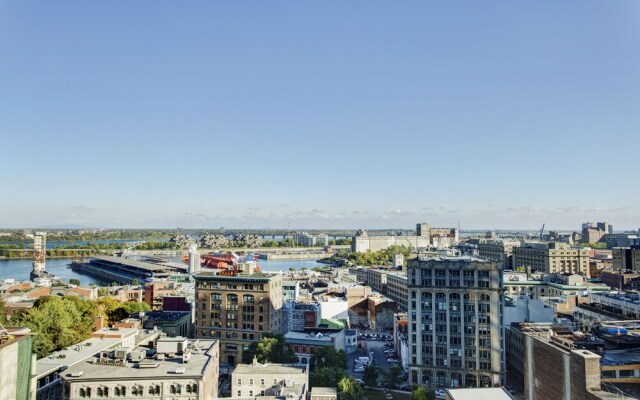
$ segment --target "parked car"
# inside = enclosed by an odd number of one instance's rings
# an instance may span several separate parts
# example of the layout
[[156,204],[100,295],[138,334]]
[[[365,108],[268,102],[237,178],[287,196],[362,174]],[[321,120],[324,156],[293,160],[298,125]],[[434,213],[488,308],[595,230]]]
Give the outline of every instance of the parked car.
[[385,396],[385,399],[388,400],[392,400],[393,398],[392,394],[391,393],[387,393]]
[[436,389],[435,392],[436,397],[441,398],[445,398],[446,396],[446,391],[443,389]]
[[353,371],[356,373],[359,373],[364,372],[365,368],[361,366],[356,366]]
[[395,363],[399,362],[399,360],[395,358],[388,358],[386,361],[389,363]]
[[398,386],[397,390],[406,391],[410,392],[412,389],[411,385],[405,384]]

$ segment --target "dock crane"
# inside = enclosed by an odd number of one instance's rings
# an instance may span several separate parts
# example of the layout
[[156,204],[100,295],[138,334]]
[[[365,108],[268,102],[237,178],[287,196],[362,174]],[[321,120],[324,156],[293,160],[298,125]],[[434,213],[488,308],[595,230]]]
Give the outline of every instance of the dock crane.
[[542,242],[543,238],[543,234],[545,226],[544,222],[543,224],[539,234],[539,238]]

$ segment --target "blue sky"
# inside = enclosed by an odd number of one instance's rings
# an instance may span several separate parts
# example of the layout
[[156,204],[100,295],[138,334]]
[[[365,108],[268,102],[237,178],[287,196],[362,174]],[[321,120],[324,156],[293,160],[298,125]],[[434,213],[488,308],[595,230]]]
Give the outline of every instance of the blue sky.
[[527,228],[576,229],[586,220],[607,220],[619,229],[640,227],[639,187],[634,181],[640,129],[640,1],[513,1],[451,2],[326,1],[320,2],[0,1],[0,168],[4,172],[0,192],[0,226],[213,227],[369,228],[413,226],[416,221],[467,228]]

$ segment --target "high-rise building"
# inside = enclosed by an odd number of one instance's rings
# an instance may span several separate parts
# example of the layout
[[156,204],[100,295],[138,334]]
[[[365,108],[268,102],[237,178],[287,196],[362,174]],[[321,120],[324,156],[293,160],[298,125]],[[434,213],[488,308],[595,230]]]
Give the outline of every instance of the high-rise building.
[[34,236],[34,245],[33,268],[31,274],[31,280],[40,277],[44,274],[45,270],[46,246],[46,232],[37,232]]
[[282,284],[282,275],[257,272],[249,273],[240,273],[230,276],[221,275],[211,272],[202,272],[194,276],[196,286],[195,293],[195,336],[201,338],[214,338],[220,340],[220,362],[233,366],[242,361],[242,354],[252,342],[261,340],[263,332],[281,332],[281,311],[283,303]]
[[441,387],[468,387],[501,385],[505,373],[504,362],[504,340],[502,327],[503,309],[502,269],[497,262],[468,257],[437,259],[412,259],[408,265],[408,320],[410,383]]
[[613,227],[606,222],[602,222],[594,223],[592,222],[582,223],[582,235],[581,239],[582,243],[597,243],[602,239],[605,234],[613,234]]

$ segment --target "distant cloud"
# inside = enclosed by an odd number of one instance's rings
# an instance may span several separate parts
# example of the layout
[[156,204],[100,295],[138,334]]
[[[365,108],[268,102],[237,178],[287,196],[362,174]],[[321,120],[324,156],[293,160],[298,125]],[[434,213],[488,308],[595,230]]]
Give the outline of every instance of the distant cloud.
[[353,211],[353,214],[367,214],[368,212],[363,210],[357,209]]
[[87,211],[94,210],[93,208],[87,207],[78,205],[80,206],[75,206],[70,209],[74,210],[83,211]]
[[252,207],[248,209],[251,211],[259,211],[260,209],[256,207]]
[[281,202],[283,203],[279,203],[277,206],[282,208],[286,208],[290,207],[290,204],[289,204],[285,202]]

